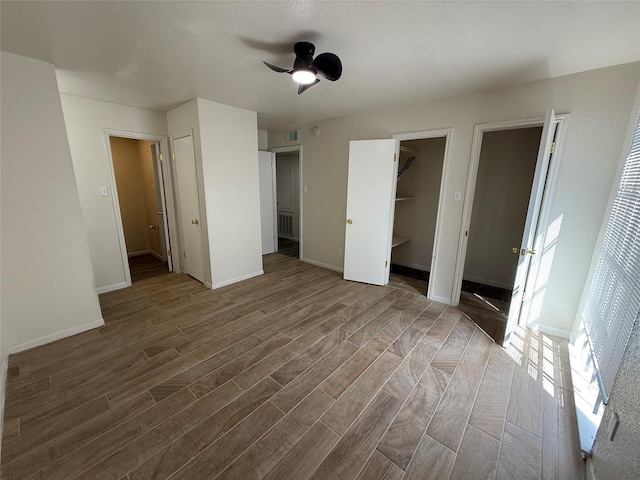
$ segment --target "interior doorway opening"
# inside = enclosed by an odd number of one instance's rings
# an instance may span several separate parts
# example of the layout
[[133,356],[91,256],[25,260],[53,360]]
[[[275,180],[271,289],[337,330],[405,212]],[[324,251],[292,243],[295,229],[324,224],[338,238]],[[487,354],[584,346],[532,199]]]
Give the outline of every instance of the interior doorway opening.
[[295,258],[300,258],[301,216],[300,180],[301,176],[300,159],[299,149],[285,151],[275,151],[276,167],[276,195],[277,253]]
[[399,166],[396,194],[392,249],[390,282],[395,286],[427,295],[429,280],[432,270],[439,206],[447,136],[400,141]]
[[489,335],[499,343],[503,343],[518,263],[518,255],[512,251],[521,244],[536,166],[542,131],[542,125],[483,132],[480,149],[464,266],[460,307]]
[[[165,193],[168,179],[162,163],[162,152],[166,147],[166,138],[153,136],[141,136],[124,132],[110,132],[105,132],[111,168],[111,189],[114,206],[117,212],[116,219],[120,241],[126,285],[130,286],[134,282],[174,271],[174,264],[171,252],[170,218],[168,204],[171,200]],[[101,196],[109,196],[109,190],[105,187],[101,187]]]

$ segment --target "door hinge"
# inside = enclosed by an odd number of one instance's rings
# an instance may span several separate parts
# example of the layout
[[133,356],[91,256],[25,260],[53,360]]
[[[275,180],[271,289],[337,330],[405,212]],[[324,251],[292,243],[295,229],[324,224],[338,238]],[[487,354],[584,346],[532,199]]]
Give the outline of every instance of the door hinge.
[[524,302],[526,300],[527,296],[527,292],[525,291],[524,293],[523,291],[522,300],[520,301]]
[[172,153],[172,158],[174,162],[176,159],[176,157],[175,153]]
[[397,158],[397,154],[395,153],[394,152],[394,157],[393,161],[395,162]]
[[186,256],[186,251],[183,251],[183,256],[186,260],[187,257]]
[[162,153],[159,153],[157,156],[158,160],[161,162],[163,161],[163,157]]
[[550,153],[553,154],[555,151],[556,146],[556,142],[553,142],[551,145],[551,149]]
[[388,261],[385,261],[385,269],[388,265]]
[[167,254],[170,258],[172,256],[172,252],[173,251],[169,250],[168,249]]

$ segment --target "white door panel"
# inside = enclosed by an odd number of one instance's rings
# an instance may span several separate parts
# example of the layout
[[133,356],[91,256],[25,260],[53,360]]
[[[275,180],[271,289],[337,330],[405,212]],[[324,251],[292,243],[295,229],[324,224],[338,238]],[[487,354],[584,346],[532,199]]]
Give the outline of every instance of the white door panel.
[[344,257],[344,279],[379,285],[386,285],[389,279],[392,233],[398,168],[397,155],[399,143],[396,139],[350,141],[347,201],[347,210]]
[[192,136],[189,135],[172,140],[176,171],[180,218],[183,241],[182,250],[186,273],[204,283],[204,260],[197,181],[194,147]]
[[549,166],[552,153],[552,148],[557,122],[553,109],[547,112],[541,137],[536,166],[521,245],[518,254],[518,263],[505,333],[504,342],[505,346],[509,341],[510,336],[519,320],[523,299],[524,290],[532,255],[536,255],[535,246],[535,239]]
[[276,211],[274,186],[275,178],[275,154],[270,152],[258,151],[259,167],[260,208],[261,214],[262,248],[262,255],[270,254],[276,251]]

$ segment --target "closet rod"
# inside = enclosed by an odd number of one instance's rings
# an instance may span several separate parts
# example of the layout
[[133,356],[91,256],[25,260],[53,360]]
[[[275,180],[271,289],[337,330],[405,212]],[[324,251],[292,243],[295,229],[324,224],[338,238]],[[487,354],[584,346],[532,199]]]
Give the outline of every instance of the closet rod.
[[401,145],[400,147],[400,151],[405,152],[412,153],[412,154],[417,156],[419,152],[420,151],[407,147]]

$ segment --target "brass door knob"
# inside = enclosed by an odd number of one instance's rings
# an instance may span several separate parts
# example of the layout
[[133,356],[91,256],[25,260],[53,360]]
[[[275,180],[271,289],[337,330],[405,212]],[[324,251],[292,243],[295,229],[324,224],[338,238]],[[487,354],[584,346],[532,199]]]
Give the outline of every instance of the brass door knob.
[[353,220],[352,219],[348,219],[347,222],[348,224],[352,224],[353,222]]
[[198,225],[199,223],[198,219],[194,219],[190,222],[193,224]]

